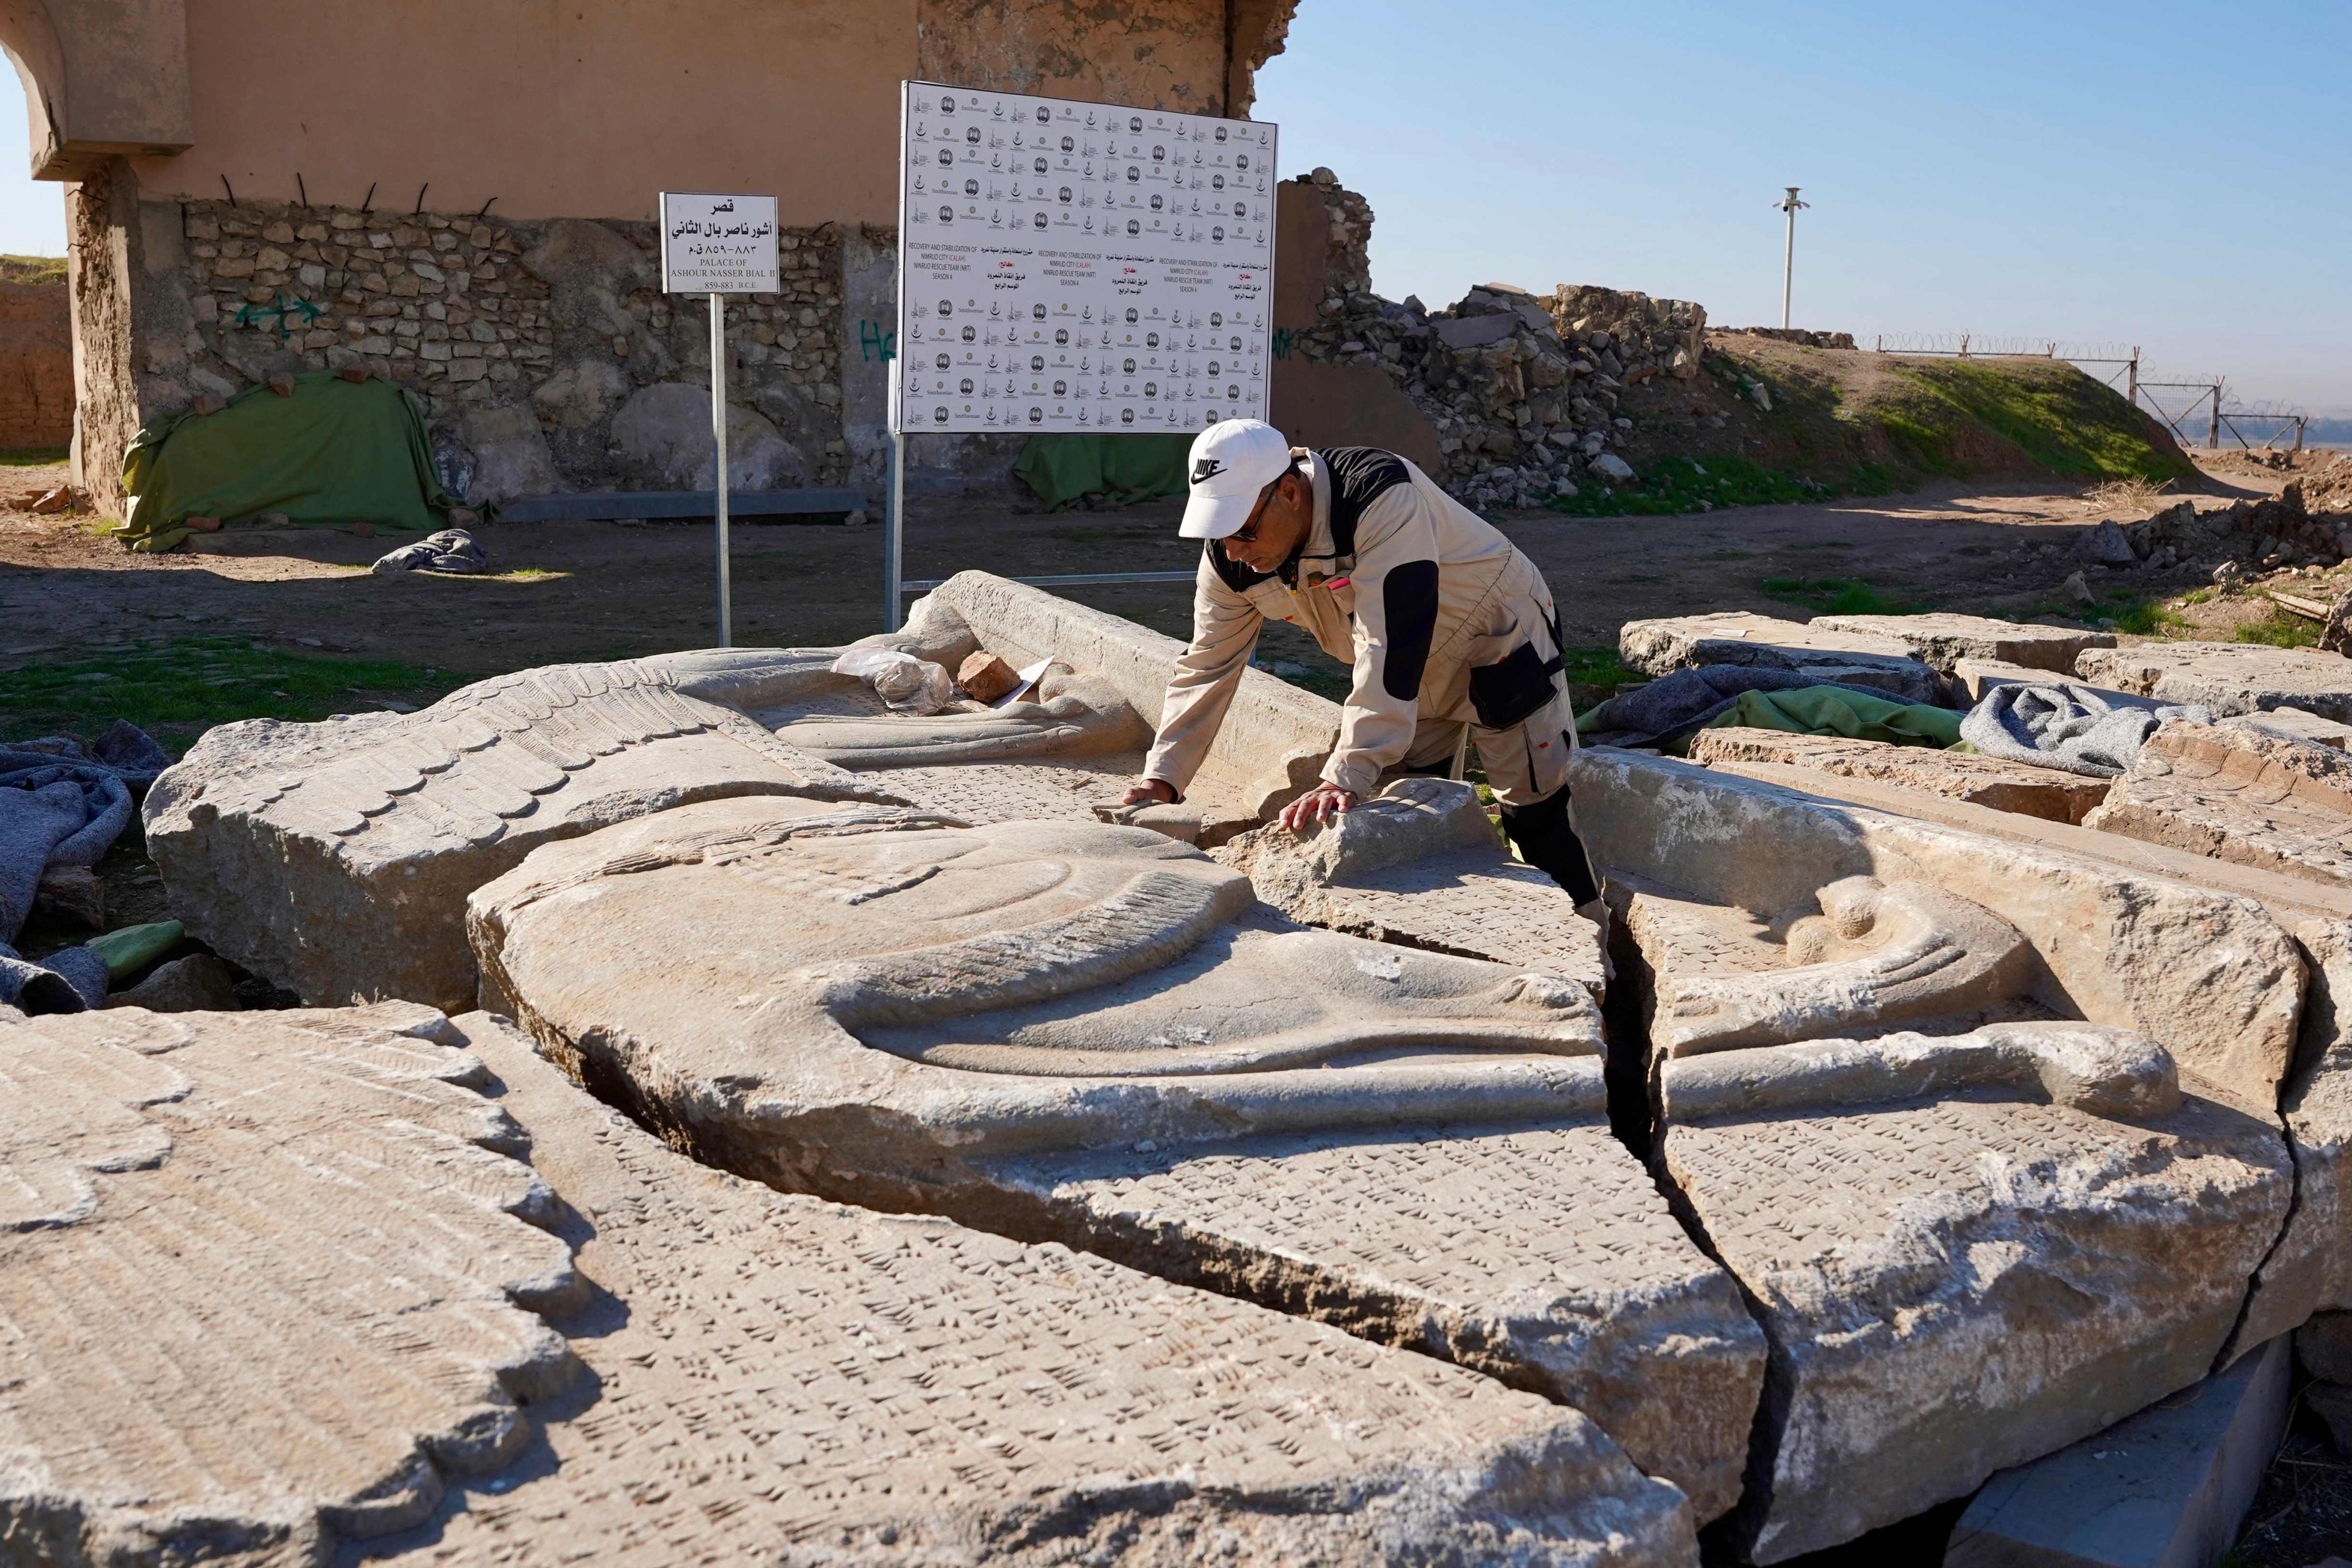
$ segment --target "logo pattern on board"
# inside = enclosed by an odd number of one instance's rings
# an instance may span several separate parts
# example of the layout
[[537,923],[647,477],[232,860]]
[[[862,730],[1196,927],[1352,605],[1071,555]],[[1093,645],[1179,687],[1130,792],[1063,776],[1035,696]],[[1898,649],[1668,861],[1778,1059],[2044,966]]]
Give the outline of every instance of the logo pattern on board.
[[951,431],[1135,429],[1187,432],[1228,417],[1267,413],[1276,128],[1271,125],[909,83],[903,98],[901,360],[903,414],[908,425]]

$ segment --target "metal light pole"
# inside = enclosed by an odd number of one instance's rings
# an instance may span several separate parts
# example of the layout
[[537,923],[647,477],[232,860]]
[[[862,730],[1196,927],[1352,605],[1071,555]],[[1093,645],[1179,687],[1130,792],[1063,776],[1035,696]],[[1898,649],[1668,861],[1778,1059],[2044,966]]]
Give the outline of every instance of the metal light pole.
[[1783,201],[1775,204],[1787,214],[1787,234],[1784,258],[1784,275],[1782,329],[1789,329],[1791,325],[1791,305],[1795,214],[1811,204],[1798,200],[1800,187],[1787,187]]

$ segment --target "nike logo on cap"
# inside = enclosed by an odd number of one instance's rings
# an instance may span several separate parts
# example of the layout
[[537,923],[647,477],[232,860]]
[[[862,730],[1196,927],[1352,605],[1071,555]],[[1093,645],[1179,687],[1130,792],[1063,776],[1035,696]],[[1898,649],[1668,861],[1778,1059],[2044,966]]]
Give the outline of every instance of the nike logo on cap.
[[1212,457],[1202,457],[1196,462],[1191,476],[1190,483],[1196,486],[1202,484],[1224,470],[1225,466],[1221,460]]

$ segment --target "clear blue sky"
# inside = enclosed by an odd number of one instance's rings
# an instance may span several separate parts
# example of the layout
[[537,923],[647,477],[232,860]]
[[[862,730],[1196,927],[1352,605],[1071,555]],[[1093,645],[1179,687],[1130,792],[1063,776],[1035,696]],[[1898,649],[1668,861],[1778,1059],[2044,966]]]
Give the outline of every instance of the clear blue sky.
[[2141,344],[2153,369],[2224,374],[2242,401],[2294,400],[2316,413],[2352,413],[2352,106],[2343,74],[2352,57],[2352,5],[2292,0],[2257,8],[2154,0],[1974,0],[1969,5],[1657,1],[1635,5],[1503,3],[1470,7],[1373,0],[1303,0],[1286,50],[1261,72],[1256,116],[1280,123],[1285,172],[1328,165],[1374,206],[1373,287],[1439,308],[1475,281],[1595,283],[1700,301],[1721,325],[1778,324],[1784,219],[1772,204],[1791,183],[1813,206],[1798,216],[1796,324],[1866,334],[1968,330]]
[[[2140,343],[2152,370],[2226,374],[2242,400],[2291,399],[2317,413],[2352,414],[2352,125],[2342,73],[2352,54],[2352,5],[2286,0],[2258,9],[2153,0],[1974,0],[1967,5],[1829,0],[1801,4],[1651,0],[1641,5],[1500,3],[1471,7],[1388,0],[1303,0],[1286,50],[1263,71],[1257,115],[1281,123],[1286,172],[1328,164],[1375,207],[1374,287],[1440,308],[1475,281],[1591,282],[1701,301],[1721,325],[1778,322],[1782,219],[1771,204],[1791,182],[1814,206],[1800,215],[1796,315],[1801,325],[1869,333],[1958,331]],[[0,251],[62,254],[62,187],[26,180],[25,115],[13,71],[0,87]]]

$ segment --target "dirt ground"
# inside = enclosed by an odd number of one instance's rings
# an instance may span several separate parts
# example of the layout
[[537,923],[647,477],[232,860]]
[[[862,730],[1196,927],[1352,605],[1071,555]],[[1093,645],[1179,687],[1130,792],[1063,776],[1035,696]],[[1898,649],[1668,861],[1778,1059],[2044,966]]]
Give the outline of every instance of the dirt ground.
[[[96,533],[104,524],[86,515],[34,516],[21,507],[63,470],[16,470],[0,519],[0,698],[9,669],[160,644],[194,633],[238,635],[276,645],[484,674],[559,660],[611,658],[715,643],[713,528],[707,523],[493,525],[482,530],[493,576],[372,575],[366,566],[398,539],[322,529],[215,535],[205,553],[134,557]],[[1497,522],[1542,567],[1558,597],[1570,645],[1605,650],[1625,619],[1711,610],[1751,609],[1802,617],[1831,607],[1941,608],[2026,615],[2060,609],[2071,536],[2104,517],[2133,517],[2043,486],[1942,482],[1909,495],[1664,517],[1570,518],[1545,512],[1502,513]],[[912,580],[975,567],[1011,576],[1119,570],[1188,571],[1198,550],[1174,538],[1177,502],[1049,515],[991,507],[910,502],[904,572]],[[882,628],[880,528],[740,523],[731,530],[736,642],[741,645],[835,644]],[[1188,584],[1076,587],[1069,596],[1181,637],[1189,626]],[[2215,497],[2274,491],[2285,475],[2236,467],[2206,482]],[[1268,643],[1268,657],[1286,665],[1317,663],[1301,638]]]

